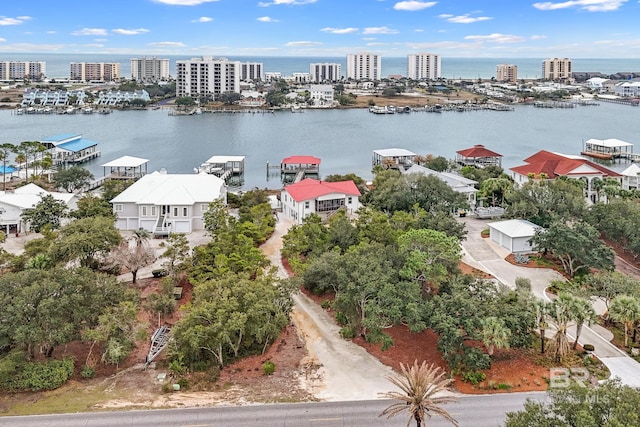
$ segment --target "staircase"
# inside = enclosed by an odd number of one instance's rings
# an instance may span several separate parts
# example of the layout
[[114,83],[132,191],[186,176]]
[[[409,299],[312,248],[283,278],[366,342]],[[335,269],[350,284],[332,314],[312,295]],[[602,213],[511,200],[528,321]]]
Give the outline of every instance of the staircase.
[[154,236],[158,236],[160,237],[164,236],[168,236],[170,231],[170,227],[166,224],[167,215],[160,215],[154,227],[153,232]]

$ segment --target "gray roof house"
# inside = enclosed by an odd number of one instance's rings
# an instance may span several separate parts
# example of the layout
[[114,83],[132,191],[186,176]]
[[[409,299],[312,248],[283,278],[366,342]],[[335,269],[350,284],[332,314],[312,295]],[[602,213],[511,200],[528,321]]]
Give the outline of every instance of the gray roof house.
[[196,230],[204,230],[203,214],[208,210],[210,202],[219,199],[226,203],[227,188],[225,182],[220,178],[214,175],[205,173],[195,174],[171,174],[157,171],[143,176],[111,201],[114,212],[117,216],[116,227],[121,230],[135,230],[142,228],[151,232],[157,236],[167,235],[171,232],[180,233],[190,233]]
[[448,172],[440,172],[415,164],[404,171],[405,174],[416,173],[421,174],[426,176],[431,175],[436,177],[445,182],[449,187],[455,191],[466,195],[469,205],[471,209],[475,208],[476,202],[476,197],[478,190],[473,186],[477,184],[476,181],[469,179],[457,174]]
[[506,249],[511,253],[530,253],[535,252],[529,240],[535,235],[536,230],[541,227],[526,220],[516,219],[508,220],[493,222],[487,224],[490,231],[490,239],[502,247]]

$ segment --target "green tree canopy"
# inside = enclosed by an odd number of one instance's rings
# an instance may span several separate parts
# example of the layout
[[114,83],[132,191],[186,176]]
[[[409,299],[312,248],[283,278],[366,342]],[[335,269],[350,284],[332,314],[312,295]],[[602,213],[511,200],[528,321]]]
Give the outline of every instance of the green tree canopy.
[[79,261],[82,266],[97,268],[95,264],[95,259],[98,254],[105,254],[109,252],[113,246],[118,245],[121,241],[121,235],[114,225],[113,219],[108,217],[88,217],[76,220],[61,228],[56,243],[52,246],[51,251],[53,259],[66,262],[75,260]]
[[48,194],[42,196],[40,201],[32,208],[24,210],[21,216],[23,220],[28,224],[30,229],[36,232],[40,232],[43,228],[48,227],[54,230],[60,228],[62,219],[66,217],[68,210],[67,205],[62,201],[56,200],[52,195]]

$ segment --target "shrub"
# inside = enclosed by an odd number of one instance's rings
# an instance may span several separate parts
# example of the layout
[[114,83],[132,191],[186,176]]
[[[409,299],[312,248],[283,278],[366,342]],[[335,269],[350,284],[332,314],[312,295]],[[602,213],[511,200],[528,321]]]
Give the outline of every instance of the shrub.
[[63,360],[56,360],[44,362],[32,363],[27,363],[18,367],[18,371],[8,379],[7,383],[1,385],[5,388],[11,391],[31,391],[52,390],[57,388],[64,384],[73,374],[74,370],[74,364],[73,360],[68,358]]
[[189,384],[188,379],[183,377],[181,377],[176,383],[179,385],[181,390],[188,388]]
[[92,368],[86,365],[85,364],[82,368],[81,373],[82,378],[93,378],[93,377],[95,374],[95,369]]
[[335,315],[335,319],[338,324],[341,325],[345,325],[349,322],[348,321],[346,317],[343,312],[337,312]]
[[468,371],[463,374],[462,379],[464,382],[468,382],[472,384],[472,385],[476,385],[486,379],[486,375],[482,372],[474,371]]
[[330,308],[331,304],[329,300],[323,300],[321,304],[321,307],[326,310],[326,309]]
[[584,344],[583,346],[583,350],[589,352],[593,352],[595,348],[594,345],[590,344]]
[[468,370],[473,371],[489,369],[491,366],[491,361],[490,357],[479,349],[474,347],[465,347],[462,362],[463,364]]
[[263,370],[264,375],[268,375],[266,376],[272,375],[275,371],[276,366],[273,362],[269,361],[268,361],[264,363],[262,368]]
[[344,326],[340,331],[341,336],[346,339],[351,339],[355,337],[356,336],[356,332],[354,328],[348,326]]

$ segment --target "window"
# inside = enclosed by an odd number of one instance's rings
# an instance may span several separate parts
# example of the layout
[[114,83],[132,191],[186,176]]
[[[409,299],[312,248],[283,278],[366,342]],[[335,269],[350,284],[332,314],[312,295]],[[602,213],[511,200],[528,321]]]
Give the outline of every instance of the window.
[[151,209],[151,216],[156,216],[157,214],[157,208],[156,206],[152,206]]
[[183,215],[181,216],[186,217],[188,216],[188,209],[187,207],[183,207]]
[[352,197],[348,197],[348,201],[347,202],[348,204],[352,204]]
[[121,204],[115,204],[114,207],[115,212],[122,212],[123,210],[123,205]]
[[204,212],[208,211],[209,209],[209,205],[207,204],[202,204],[201,207],[201,211]]
[[178,217],[178,209],[179,208],[175,207],[173,209],[173,217]]
[[143,217],[147,216],[147,206],[142,206],[141,209],[141,216]]
[[310,206],[309,201],[305,201],[305,209],[309,209]]

